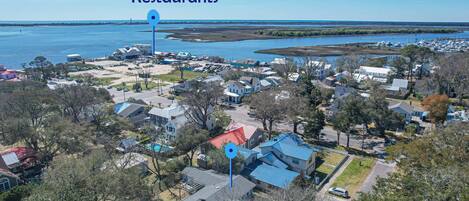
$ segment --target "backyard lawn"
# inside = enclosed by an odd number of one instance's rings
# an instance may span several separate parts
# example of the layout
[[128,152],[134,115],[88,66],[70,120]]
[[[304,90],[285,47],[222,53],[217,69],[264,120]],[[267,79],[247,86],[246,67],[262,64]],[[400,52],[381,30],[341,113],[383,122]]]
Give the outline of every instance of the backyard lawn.
[[[168,74],[154,76],[155,79],[160,79],[163,81],[175,83],[182,81],[180,77],[180,71],[175,70]],[[184,71],[184,79],[187,80],[188,80],[200,77],[205,77],[208,75],[205,73],[189,71]]]
[[335,187],[339,187],[347,189],[349,191],[350,195],[354,195],[359,189],[361,185],[367,177],[375,164],[376,160],[372,158],[361,158],[356,157],[353,160],[336,180],[332,186]]
[[324,161],[316,170],[322,173],[328,174],[332,173],[332,172],[337,165],[345,158],[345,156],[341,154],[333,152],[328,152],[324,154],[326,155],[321,159]]

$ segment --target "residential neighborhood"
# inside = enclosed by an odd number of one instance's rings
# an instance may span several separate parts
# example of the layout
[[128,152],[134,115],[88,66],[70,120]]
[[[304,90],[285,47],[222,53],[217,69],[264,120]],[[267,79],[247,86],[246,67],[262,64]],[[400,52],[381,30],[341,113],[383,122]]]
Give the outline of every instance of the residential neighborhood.
[[[98,3],[85,0],[77,2],[23,2],[34,10],[34,20],[28,22],[29,16],[18,16],[16,20],[0,20],[0,157],[0,201],[401,201],[469,201],[469,25],[462,11],[469,10],[468,3],[417,2],[410,0],[403,4],[380,1],[354,3],[335,0],[325,3],[310,1],[256,1],[231,3],[224,1],[130,1],[132,6],[106,0]],[[1,10],[0,16],[27,12],[19,7]],[[6,7],[19,4],[11,1]]]

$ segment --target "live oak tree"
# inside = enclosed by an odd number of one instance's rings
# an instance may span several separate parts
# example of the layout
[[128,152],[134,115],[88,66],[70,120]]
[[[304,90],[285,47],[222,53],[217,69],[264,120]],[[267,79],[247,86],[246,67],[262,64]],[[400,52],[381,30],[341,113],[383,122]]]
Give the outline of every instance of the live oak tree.
[[180,128],[180,133],[179,133],[175,143],[175,148],[180,154],[185,155],[186,159],[188,160],[188,164],[189,166],[193,166],[193,159],[196,152],[202,143],[205,143],[209,138],[209,132],[206,130],[200,129],[196,126],[192,124],[186,124],[184,127]]
[[409,200],[411,201],[430,200],[440,201],[457,200],[469,200],[469,168],[466,163],[469,159],[469,125],[462,123],[459,124],[453,124],[446,128],[438,128],[428,135],[413,140],[406,143],[400,143],[388,149],[391,158],[398,158],[398,172],[392,174],[389,178],[379,179],[371,192],[360,196],[358,200],[365,201]]
[[321,132],[325,125],[325,116],[323,112],[316,108],[314,108],[309,111],[305,121],[304,132],[304,136],[308,138],[312,138],[318,140],[320,140],[320,136]]
[[69,86],[65,86],[61,87],[54,91],[56,95],[59,104],[64,111],[65,115],[70,116],[72,120],[76,123],[81,122],[79,121],[87,116],[85,114],[89,108],[89,107],[109,101],[111,99],[109,94],[107,91],[99,90],[93,87],[73,85]]
[[140,178],[139,169],[125,169],[112,162],[118,158],[98,151],[82,158],[69,157],[65,157],[55,160],[43,175],[42,182],[32,193],[26,200],[29,201],[43,201],[56,200],[79,201],[85,200],[104,201],[149,201],[155,196],[151,192],[150,188],[142,178]]
[[[353,127],[360,124],[363,125],[368,124],[370,118],[367,113],[366,115],[365,106],[365,101],[363,97],[356,93],[352,93],[339,103],[339,109],[338,113],[346,116],[348,117],[342,120],[347,121],[346,125],[350,125]],[[351,134],[350,129],[347,133],[346,131],[347,139],[347,147],[349,147],[350,140],[350,136]]]
[[[0,116],[1,120],[0,137],[2,144],[8,145],[17,143],[21,143],[37,151],[42,157],[42,162],[49,163],[58,153],[78,153],[88,149],[88,144],[97,138],[97,134],[104,130],[110,130],[113,124],[108,124],[103,116],[103,112],[95,109],[110,99],[107,93],[96,89],[83,86],[68,87],[67,90],[60,88],[56,91],[49,90],[45,85],[34,82],[23,81],[16,83],[0,83],[0,88],[5,90],[0,91]],[[92,135],[96,133],[96,138]],[[88,121],[80,121],[85,119]]]
[[[434,57],[434,52],[432,52],[429,48],[425,47],[420,47],[416,45],[409,45],[400,50],[402,56],[405,57],[409,59],[408,66],[408,70],[407,68],[408,74],[407,78],[411,83],[414,76],[413,74],[413,70],[416,64],[424,64],[428,63],[430,59]],[[423,74],[423,68],[420,68],[418,74],[418,79],[421,79]]]
[[[335,131],[336,129],[337,135],[337,146],[340,146],[340,137],[341,133],[346,133],[346,134],[349,139],[350,133],[350,132],[353,120],[344,112],[340,111],[333,116],[332,121],[333,127]],[[349,140],[347,140],[347,147],[349,147]]]
[[[211,168],[218,172],[225,174],[229,174],[229,160],[226,156],[224,151],[224,147],[220,149],[215,148],[211,149],[208,153],[209,161],[210,159]],[[237,158],[232,159],[232,166],[233,174],[238,174],[240,173],[243,162],[242,156],[238,154]]]

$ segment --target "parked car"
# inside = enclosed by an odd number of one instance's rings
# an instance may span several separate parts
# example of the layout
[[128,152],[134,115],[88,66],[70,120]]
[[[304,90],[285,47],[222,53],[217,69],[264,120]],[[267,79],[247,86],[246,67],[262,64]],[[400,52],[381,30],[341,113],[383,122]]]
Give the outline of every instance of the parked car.
[[349,198],[349,194],[347,190],[346,190],[342,188],[335,187],[331,188],[327,191],[331,194],[345,198]]

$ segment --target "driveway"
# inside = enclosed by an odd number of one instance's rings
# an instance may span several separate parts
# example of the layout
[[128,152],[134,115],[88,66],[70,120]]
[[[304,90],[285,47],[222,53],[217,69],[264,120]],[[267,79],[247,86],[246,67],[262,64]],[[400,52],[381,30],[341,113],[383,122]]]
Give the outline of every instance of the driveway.
[[396,164],[395,162],[391,163],[388,163],[383,160],[378,160],[375,165],[371,173],[370,173],[365,181],[362,186],[360,191],[366,193],[372,191],[372,187],[376,184],[378,178],[385,178],[389,176],[389,174],[393,172],[396,168]]

